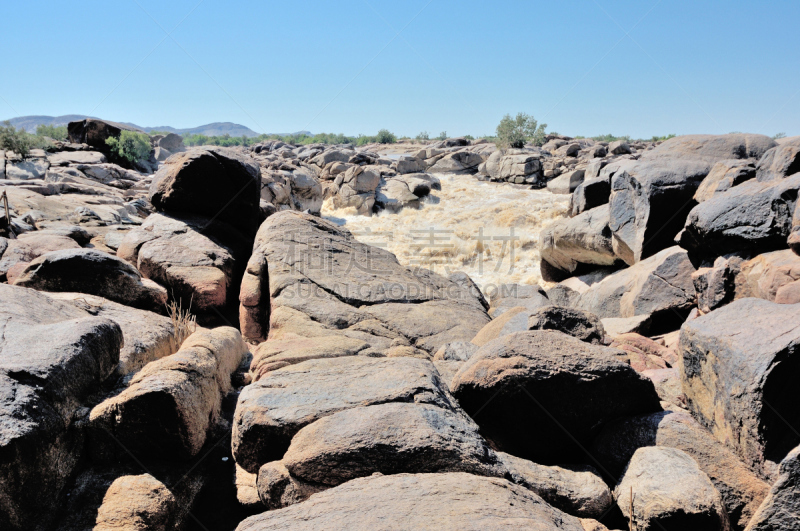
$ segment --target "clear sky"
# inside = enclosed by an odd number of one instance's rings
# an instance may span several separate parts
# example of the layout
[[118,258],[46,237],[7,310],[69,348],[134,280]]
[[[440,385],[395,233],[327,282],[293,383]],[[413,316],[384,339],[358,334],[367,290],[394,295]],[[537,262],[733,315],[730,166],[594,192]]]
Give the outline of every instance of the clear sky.
[[381,0],[302,1],[140,0],[69,1],[0,1],[2,65],[0,69],[0,116],[86,114],[148,126],[190,127],[217,121],[239,122],[258,132],[312,131],[374,134],[381,127],[409,137],[421,132],[478,135],[492,133],[504,113],[526,112],[549,124],[548,130],[570,135],[627,134],[637,137],[668,134],[748,132],[800,134],[800,1],[596,0],[553,1]]

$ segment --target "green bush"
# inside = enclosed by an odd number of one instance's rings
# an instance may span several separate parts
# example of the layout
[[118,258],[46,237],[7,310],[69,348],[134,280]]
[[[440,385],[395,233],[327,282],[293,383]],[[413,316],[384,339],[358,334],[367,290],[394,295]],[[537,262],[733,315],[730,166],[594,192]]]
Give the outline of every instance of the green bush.
[[448,138],[447,133],[446,131],[442,131],[437,138],[439,139],[437,140],[445,140]]
[[119,138],[115,137],[110,137],[106,139],[106,144],[110,147],[112,156],[120,160],[126,161],[132,165],[138,162],[148,159],[151,151],[151,146],[149,136],[145,134],[126,130],[122,130]]
[[395,135],[386,129],[381,129],[376,136],[376,142],[384,144],[396,143],[397,139]]
[[667,134],[669,135],[661,136],[653,136],[651,139],[652,142],[655,142],[667,140],[675,137],[677,135],[675,134]]
[[49,149],[53,144],[45,138],[29,134],[23,129],[17,130],[9,121],[5,121],[0,128],[0,149],[13,152],[18,154],[24,158],[28,155],[31,149]]
[[509,115],[505,115],[496,129],[496,142],[497,146],[502,149],[511,148],[523,148],[526,142],[530,142],[536,145],[541,145],[544,143],[546,124],[539,125],[537,121],[533,117],[523,113],[518,113],[515,119]]
[[771,137],[775,140],[779,139],[784,138],[786,137],[786,133],[782,132],[780,132],[776,134]]
[[416,136],[416,140],[419,141],[427,141],[430,139],[429,135],[427,131],[422,131]]
[[54,140],[62,141],[66,141],[68,136],[67,127],[66,125],[58,126],[40,124],[36,130],[36,135],[40,137],[46,137],[50,138]]

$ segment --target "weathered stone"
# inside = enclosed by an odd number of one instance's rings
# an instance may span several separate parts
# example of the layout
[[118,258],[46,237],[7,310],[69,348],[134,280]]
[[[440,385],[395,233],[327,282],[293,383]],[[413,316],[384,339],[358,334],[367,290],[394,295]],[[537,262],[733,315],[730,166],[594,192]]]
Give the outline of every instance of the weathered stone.
[[123,260],[112,255],[91,249],[67,249],[47,253],[31,261],[14,281],[15,285],[27,287],[43,291],[60,292],[77,292],[100,296],[126,305],[147,310],[163,312],[167,299],[166,289],[147,279],[143,279],[138,270]]
[[456,151],[458,152],[449,153],[437,161],[432,166],[428,168],[428,172],[433,173],[443,173],[466,174],[476,173],[480,164],[483,162],[483,158],[479,154],[466,151]]
[[662,251],[651,257],[629,268],[618,271],[589,287],[581,296],[579,307],[597,315],[602,318],[613,317],[628,317],[651,315],[654,323],[660,323],[663,327],[674,330],[678,327],[695,302],[695,291],[691,276],[695,269],[684,250],[677,247],[673,247]]
[[[610,266],[620,261],[614,252],[608,221],[609,209],[606,204],[584,212],[571,218],[560,219],[543,230],[540,235],[540,250],[542,261],[547,263],[564,275],[574,274],[582,264]],[[542,267],[543,276],[548,270]],[[549,279],[558,280],[553,278],[552,274],[548,274]]]
[[563,174],[547,183],[547,189],[553,193],[558,194],[572,194],[578,186],[583,182],[585,170],[574,170]]
[[800,528],[800,447],[797,447],[788,454],[781,463],[776,481],[772,486],[769,493],[748,525],[745,531],[788,531]]
[[385,476],[379,475],[356,479],[317,495],[304,502],[282,510],[266,512],[243,521],[236,531],[257,531],[282,528],[299,531],[325,528],[370,531],[378,529],[414,529],[424,531],[461,531],[465,529],[517,530],[521,528],[529,528],[544,531],[583,531],[579,520],[552,507],[535,494],[504,479],[483,477],[465,473],[443,473],[439,474],[401,474]]
[[784,248],[792,228],[792,217],[794,213],[800,188],[800,173],[783,179],[766,182],[752,180],[718,194],[698,205],[688,214],[679,244],[700,257],[717,256],[736,251],[754,251],[761,252]]
[[715,163],[721,160],[756,158],[775,145],[774,140],[762,135],[731,134],[718,136],[708,135],[690,135],[673,138],[664,142],[654,149],[644,153],[638,161],[626,161],[619,164],[611,182],[610,213],[609,225],[612,232],[615,253],[630,265],[650,256],[671,245],[674,237],[683,225],[687,214],[694,204],[693,195]]
[[137,371],[150,362],[174,353],[181,346],[175,344],[174,328],[170,318],[147,311],[135,309],[100,297],[77,293],[46,293],[53,299],[71,304],[90,315],[108,319],[120,325],[123,336],[123,345],[120,351],[118,365],[113,375],[122,377]]
[[201,322],[213,322],[229,312],[227,306],[238,298],[240,282],[250,249],[252,244],[234,228],[222,222],[195,217],[173,217],[160,214],[151,214],[140,227],[128,232],[123,239],[116,255],[137,267],[143,276],[167,288],[172,298],[182,301],[184,307],[197,314]]
[[498,451],[498,455],[509,472],[510,479],[516,484],[523,486],[539,495],[550,504],[560,510],[577,517],[601,517],[611,507],[613,500],[611,492],[595,470],[588,466],[561,467],[557,466],[545,466]]
[[255,162],[230,149],[213,147],[215,148],[195,148],[171,157],[153,178],[148,197],[157,210],[171,213],[197,215],[226,222],[248,234],[255,233],[259,222],[259,205],[261,181],[260,168]]
[[756,179],[761,182],[776,180],[792,175],[800,171],[800,138],[795,137],[779,144],[765,153],[758,162],[756,168],[757,174]]
[[4,324],[0,342],[0,528],[14,530],[47,529],[57,508],[54,501],[60,500],[68,481],[81,459],[83,443],[82,432],[74,423],[75,414],[88,394],[98,391],[100,385],[114,370],[118,362],[122,336],[119,326],[107,319],[86,317],[86,313],[68,304],[55,301],[41,293],[25,288],[0,284],[0,315]]
[[223,327],[212,330],[199,330],[186,339],[177,353],[150,363],[134,376],[125,390],[94,407],[89,417],[95,453],[99,457],[116,455],[120,442],[127,451],[140,459],[146,457],[184,460],[196,456],[205,442],[208,430],[218,422],[222,397],[231,390],[230,375],[239,365],[247,348],[237,330],[230,327]]
[[[430,362],[413,358],[373,358],[352,356],[333,359],[315,359],[274,371],[244,389],[239,398],[234,419],[232,442],[234,456],[238,465],[255,474],[264,463],[281,459],[294,435],[305,426],[325,416],[353,407],[392,402],[408,402],[430,404],[445,408],[454,407],[436,370]],[[314,386],[307,385],[313,378]]]
[[608,178],[603,177],[587,178],[575,188],[572,198],[572,216],[576,216],[584,212],[608,203],[610,196],[610,182]]
[[733,159],[718,162],[713,166],[708,174],[703,180],[694,195],[694,200],[699,203],[710,199],[717,193],[723,192],[748,180],[755,178],[756,174],[755,166],[748,160],[740,160]]
[[[287,211],[277,213],[266,220],[257,234],[253,255],[263,256],[267,263],[269,291],[261,290],[260,300],[248,300],[248,304],[262,321],[264,315],[271,315],[270,335],[275,338],[278,327],[307,330],[296,334],[304,337],[345,336],[362,340],[378,352],[384,352],[393,340],[400,339],[432,354],[444,344],[454,341],[469,341],[489,320],[482,303],[470,288],[426,270],[410,270],[399,264],[395,256],[387,251],[358,242],[347,230],[313,216]],[[256,341],[263,340],[261,336],[247,338]]]
[[[718,491],[689,455],[677,449],[664,447],[644,447],[636,450],[614,493],[618,506],[626,517],[632,516],[637,529],[652,531],[664,529],[694,531],[726,531],[731,528]],[[629,509],[633,504],[633,516]]]
[[486,344],[466,362],[453,379],[451,386],[453,394],[468,413],[472,415],[481,427],[481,432],[501,450],[542,463],[579,462],[585,457],[576,444],[586,444],[604,423],[616,417],[659,410],[658,398],[650,381],[640,376],[628,365],[617,359],[618,350],[589,344],[557,331],[530,331],[501,337]]
[[384,474],[448,472],[467,472],[479,475],[502,477],[506,470],[496,453],[489,449],[478,431],[478,426],[459,410],[455,411],[424,404],[408,404],[395,402],[344,410],[325,417],[301,429],[294,437],[282,461],[292,476],[302,481],[321,485],[334,486],[356,478],[369,476],[376,472]]
[[800,305],[783,305],[753,298],[735,301],[708,314],[688,322],[681,328],[680,345],[684,367],[684,387],[690,411],[721,442],[737,453],[743,461],[764,477],[770,477],[779,463],[791,449],[800,444],[800,436],[790,426],[800,425],[800,410],[795,406],[793,383],[800,367]]
[[490,341],[509,334],[528,330],[528,320],[533,311],[521,306],[510,309],[504,312],[484,326],[470,342],[479,347],[484,345]]
[[602,342],[605,337],[605,331],[599,318],[591,313],[576,309],[557,306],[547,306],[538,309],[531,313],[528,319],[528,330],[556,330],[567,334],[586,342],[597,344]]
[[511,309],[521,306],[531,311],[543,306],[551,305],[544,290],[539,285],[513,284],[502,284],[489,292],[490,304],[489,315],[495,319]]
[[733,528],[740,531],[744,529],[768,492],[768,485],[754,474],[736,455],[714,439],[701,425],[685,412],[661,412],[652,414],[621,419],[609,423],[595,440],[591,452],[614,477],[620,476],[636,450],[641,447],[656,446],[675,448],[685,452],[695,460],[702,471],[707,475],[720,493]]

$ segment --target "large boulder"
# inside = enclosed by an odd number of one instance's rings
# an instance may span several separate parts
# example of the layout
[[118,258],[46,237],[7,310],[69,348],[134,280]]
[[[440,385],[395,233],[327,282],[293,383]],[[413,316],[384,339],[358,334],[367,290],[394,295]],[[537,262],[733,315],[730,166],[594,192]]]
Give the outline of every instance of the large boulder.
[[[90,315],[108,319],[120,326],[123,336],[123,345],[120,351],[118,364],[113,376],[124,377],[139,370],[149,363],[174,353],[181,346],[177,342],[181,335],[180,329],[177,333],[172,320],[168,317],[148,311],[136,309],[103,298],[82,293],[56,292],[46,294],[53,299],[70,304]],[[189,325],[185,324],[185,333],[190,333]]]
[[109,121],[91,118],[70,122],[67,127],[70,142],[78,144],[87,144],[97,150],[106,154],[110,152],[110,148],[106,142],[108,138],[114,137],[118,138],[123,130],[144,133],[144,132],[131,126]]
[[579,462],[586,458],[580,446],[588,443],[604,423],[621,416],[660,410],[659,400],[651,382],[637,374],[635,370],[617,358],[620,352],[615,349],[586,343],[560,332],[547,330],[515,333],[490,341],[471,357],[458,372],[451,383],[452,392],[462,406],[480,425],[482,434],[493,442],[500,450],[544,464]]
[[[294,333],[296,337],[346,336],[366,342],[377,352],[385,353],[394,341],[433,354],[444,344],[454,341],[469,341],[489,320],[481,300],[467,287],[424,269],[410,270],[400,264],[391,252],[358,242],[349,231],[325,220],[299,212],[283,211],[269,217],[258,231],[251,258],[252,270],[260,273],[249,273],[248,284],[261,286],[260,290],[253,289],[246,299],[243,328],[252,341],[263,341],[267,332],[263,323],[270,319],[270,336],[276,340],[278,334]],[[263,259],[267,267],[256,266]]]
[[738,531],[742,531],[753,516],[769,491],[769,485],[757,476],[730,450],[714,439],[712,435],[686,412],[659,412],[651,414],[619,419],[608,424],[594,441],[591,450],[592,454],[612,476],[619,477],[638,448],[652,446],[675,448],[684,452],[694,459],[699,467],[709,478],[719,492],[733,528]]
[[671,245],[673,238],[680,230],[689,211],[694,205],[693,197],[702,180],[707,176],[714,164],[720,160],[758,158],[776,143],[764,135],[730,134],[717,136],[709,135],[690,135],[673,138],[664,142],[654,149],[643,153],[639,161],[624,161],[617,164],[611,181],[610,214],[609,226],[612,232],[615,253],[630,265],[650,256]]
[[678,247],[672,247],[661,252],[630,267],[616,272],[593,284],[581,294],[578,306],[603,318],[630,318],[642,315],[651,315],[654,320],[658,318],[663,326],[671,330],[677,329],[695,302],[695,290],[691,275],[695,270],[685,250]]
[[752,180],[715,195],[692,209],[685,221],[685,226],[680,238],[681,246],[702,257],[717,256],[736,251],[763,252],[787,247],[787,239],[792,229],[792,220],[797,202],[797,195],[800,190],[800,173],[787,178],[765,182]]
[[218,322],[221,315],[229,315],[236,311],[230,306],[238,299],[240,284],[252,243],[233,227],[221,221],[192,216],[173,217],[162,214],[151,214],[141,226],[128,232],[124,237],[117,251],[117,256],[135,266],[143,276],[167,288],[171,297],[182,302],[184,307],[197,314],[200,322]]
[[378,475],[356,479],[314,496],[306,501],[281,510],[271,511],[246,519],[237,527],[237,531],[259,531],[271,529],[313,530],[326,529],[348,529],[354,531],[370,531],[384,529],[408,529],[438,531],[460,531],[467,529],[517,530],[522,527],[544,531],[584,531],[579,520],[552,507],[531,491],[499,478],[490,478],[457,472],[455,473]]
[[458,151],[449,153],[434,163],[427,171],[431,173],[441,173],[470,174],[477,173],[478,168],[483,161],[483,157],[479,154],[467,151]]
[[[239,465],[254,474],[262,464],[282,458],[293,436],[304,427],[321,418],[353,407],[395,402],[428,404],[451,409],[455,407],[435,368],[429,361],[412,358],[372,358],[356,356],[343,358],[310,360],[274,371],[244,389],[238,399],[233,425],[232,445],[234,458]],[[307,385],[311,378],[314,386]]]
[[737,453],[744,462],[765,478],[773,476],[779,463],[791,449],[800,444],[800,436],[792,426],[800,425],[800,416],[793,387],[800,370],[800,304],[784,305],[753,298],[738,300],[687,323],[681,328],[680,347],[683,356],[684,388],[690,412],[721,442]]
[[566,467],[542,465],[499,451],[498,455],[509,472],[508,477],[516,484],[521,485],[536,493],[556,508],[574,516],[599,518],[606,514],[613,502],[611,491],[593,467],[576,465]]
[[694,198],[698,203],[711,199],[715,194],[723,192],[748,180],[753,179],[756,175],[755,165],[748,160],[742,160],[733,159],[718,162],[714,165],[709,173],[703,180],[695,193]]
[[172,213],[197,215],[226,222],[248,234],[255,233],[260,217],[259,205],[261,183],[260,166],[234,150],[223,148],[193,148],[186,152],[177,154],[169,159],[154,177],[149,192],[149,198],[156,210]]
[[572,197],[572,215],[576,216],[584,212],[608,203],[611,191],[609,178],[605,177],[600,177],[588,178],[588,175],[585,180],[575,188]]
[[177,353],[150,363],[135,375],[121,393],[105,400],[93,408],[89,416],[95,457],[99,459],[117,455],[120,446],[138,459],[149,458],[186,460],[197,455],[205,442],[208,431],[219,421],[222,398],[231,390],[230,375],[240,364],[247,350],[239,332],[230,326],[211,330],[199,330],[186,339]]
[[614,492],[617,503],[623,514],[635,522],[636,528],[645,531],[667,530],[672,531],[730,531],[730,525],[718,491],[689,455],[675,448],[659,447],[642,447],[635,452]]
[[602,205],[572,217],[558,220],[543,230],[539,237],[543,277],[549,280],[558,280],[575,273],[581,265],[610,266],[620,261],[613,248],[611,234],[608,223],[609,217],[609,205]]
[[780,465],[777,479],[772,486],[768,495],[748,525],[746,531],[772,531],[795,530],[800,529],[800,446],[789,453]]
[[100,296],[133,307],[163,313],[167,300],[167,291],[151,280],[143,279],[141,273],[134,267],[118,257],[92,249],[66,249],[45,254],[31,261],[14,281],[15,285],[51,292],[77,292]]
[[44,294],[25,288],[0,284],[0,318],[4,324],[0,342],[0,477],[0,528],[12,530],[41,530],[48,529],[68,481],[82,459],[83,438],[81,429],[76,425],[76,413],[90,394],[98,392],[102,383],[116,368],[123,339],[119,326],[107,319],[89,316],[74,306],[56,301]]
[[790,175],[800,172],[800,137],[795,137],[784,142],[767,151],[764,155],[758,162],[756,169],[756,177],[758,181],[764,182],[774,180],[778,180]]
[[355,478],[369,476],[376,472],[384,474],[440,472],[467,472],[479,475],[502,477],[506,470],[496,453],[488,448],[478,431],[478,426],[462,412],[444,409],[432,405],[399,403],[395,402],[348,409],[325,417],[300,430],[294,437],[282,461],[292,476],[306,482],[329,486],[335,486]]

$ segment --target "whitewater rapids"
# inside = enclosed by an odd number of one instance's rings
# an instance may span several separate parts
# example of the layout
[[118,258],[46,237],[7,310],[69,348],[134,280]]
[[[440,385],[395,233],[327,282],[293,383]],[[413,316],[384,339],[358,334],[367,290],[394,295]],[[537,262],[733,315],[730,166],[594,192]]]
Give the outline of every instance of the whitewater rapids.
[[504,183],[481,182],[469,175],[438,175],[443,190],[432,192],[420,209],[407,208],[397,213],[385,211],[371,217],[358,215],[354,208],[334,208],[329,198],[322,207],[322,217],[350,230],[359,241],[384,248],[395,254],[400,263],[408,267],[425,267],[445,276],[455,271],[464,271],[475,281],[484,293],[490,293],[494,287],[504,283],[534,284],[541,283],[538,244],[540,231],[568,212],[569,196],[553,194],[546,190],[532,190],[523,186]]

